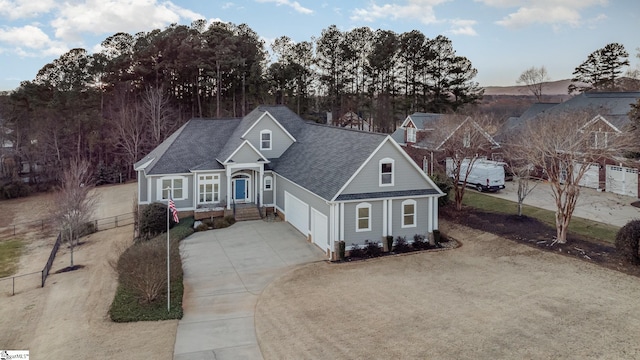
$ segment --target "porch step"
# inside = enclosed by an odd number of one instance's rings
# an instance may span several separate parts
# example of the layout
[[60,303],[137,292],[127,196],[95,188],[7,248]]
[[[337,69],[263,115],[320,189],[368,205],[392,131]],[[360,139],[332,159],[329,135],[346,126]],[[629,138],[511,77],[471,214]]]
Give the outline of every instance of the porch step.
[[236,221],[260,220],[261,218],[260,214],[256,206],[252,206],[250,207],[246,207],[236,208],[236,212],[235,217]]

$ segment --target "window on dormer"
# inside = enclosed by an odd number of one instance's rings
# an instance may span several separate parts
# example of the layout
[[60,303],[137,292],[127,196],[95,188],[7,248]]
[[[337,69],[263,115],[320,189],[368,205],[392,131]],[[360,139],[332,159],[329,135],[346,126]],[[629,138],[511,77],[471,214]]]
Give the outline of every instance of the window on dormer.
[[602,149],[607,147],[608,145],[608,132],[595,131],[591,132],[591,136],[590,145],[593,148]]
[[269,130],[264,130],[260,132],[260,150],[271,150],[272,148],[272,132]]
[[470,147],[471,143],[471,131],[468,129],[464,131],[463,138],[463,147],[468,148]]
[[416,143],[416,128],[412,127],[407,127],[406,130],[407,137],[406,142]]

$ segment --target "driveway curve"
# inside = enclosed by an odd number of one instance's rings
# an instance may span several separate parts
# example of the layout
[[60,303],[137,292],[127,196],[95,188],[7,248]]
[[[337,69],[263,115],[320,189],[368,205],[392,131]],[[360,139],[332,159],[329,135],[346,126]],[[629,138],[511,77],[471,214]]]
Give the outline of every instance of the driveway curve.
[[254,315],[257,299],[267,285],[283,274],[301,264],[325,260],[324,253],[317,247],[307,242],[303,235],[285,222],[267,222],[258,220],[237,223],[228,228],[195,233],[181,242],[184,275],[183,318],[179,321],[174,349],[174,360],[197,359],[263,359],[255,334]]

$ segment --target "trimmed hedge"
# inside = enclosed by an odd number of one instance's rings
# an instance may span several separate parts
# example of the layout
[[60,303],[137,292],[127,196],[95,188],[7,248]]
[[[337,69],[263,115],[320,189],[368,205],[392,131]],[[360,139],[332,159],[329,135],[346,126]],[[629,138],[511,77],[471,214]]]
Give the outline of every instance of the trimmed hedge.
[[640,256],[639,252],[640,246],[640,220],[632,220],[622,227],[617,233],[615,241],[615,245],[618,252],[624,259],[626,261],[631,264],[636,265],[640,264]]
[[[133,289],[127,287],[120,281],[119,285],[109,311],[112,321],[117,322],[151,321],[173,319],[180,319],[183,315],[182,304],[183,290],[183,275],[181,271],[179,274],[173,273],[171,280],[171,307],[169,312],[167,312],[167,303],[166,290],[154,301],[150,303],[141,302],[139,294]],[[180,219],[180,223],[170,230],[169,235],[172,245],[173,251],[178,252],[178,242],[190,235],[194,232],[193,226],[194,220],[192,216],[188,218]],[[166,243],[166,233],[157,236],[149,240],[149,242],[161,242]],[[182,269],[181,259],[179,253],[175,254],[170,259],[175,266],[178,261],[181,269]],[[166,273],[166,262],[157,271]],[[146,264],[144,259],[139,259],[140,267]],[[135,242],[132,246],[139,246]]]

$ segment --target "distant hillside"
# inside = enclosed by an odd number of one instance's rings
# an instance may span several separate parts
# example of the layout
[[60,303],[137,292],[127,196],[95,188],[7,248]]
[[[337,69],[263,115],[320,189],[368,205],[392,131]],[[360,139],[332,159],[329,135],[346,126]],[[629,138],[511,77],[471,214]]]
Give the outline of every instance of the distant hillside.
[[[531,93],[524,84],[523,86],[491,86],[485,87],[485,95],[531,95]],[[568,95],[568,87],[571,83],[570,79],[547,82],[543,84],[543,95]]]

